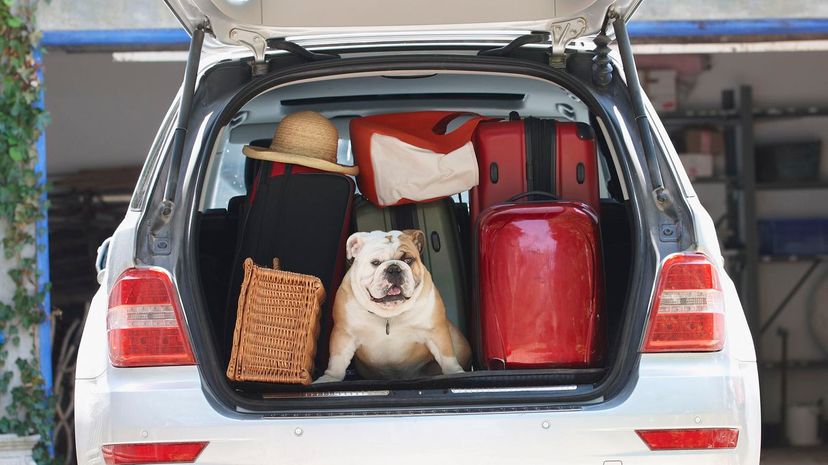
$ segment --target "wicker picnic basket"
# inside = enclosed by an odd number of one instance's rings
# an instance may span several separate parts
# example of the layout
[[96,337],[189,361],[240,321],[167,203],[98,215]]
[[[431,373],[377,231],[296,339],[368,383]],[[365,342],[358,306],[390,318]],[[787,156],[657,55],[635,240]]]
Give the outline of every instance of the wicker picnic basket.
[[325,291],[318,277],[279,270],[278,260],[274,260],[274,269],[257,266],[248,257],[244,263],[244,277],[239,298],[237,316],[227,377],[235,381],[249,381],[306,385],[311,383],[317,339],[320,328],[320,309],[325,297]]

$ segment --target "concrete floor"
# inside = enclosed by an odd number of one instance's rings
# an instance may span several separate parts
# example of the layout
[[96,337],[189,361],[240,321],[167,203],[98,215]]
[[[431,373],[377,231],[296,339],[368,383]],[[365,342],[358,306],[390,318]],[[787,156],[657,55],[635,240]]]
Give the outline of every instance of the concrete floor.
[[761,455],[761,465],[828,465],[828,446],[822,446],[813,448],[785,448],[763,449]]

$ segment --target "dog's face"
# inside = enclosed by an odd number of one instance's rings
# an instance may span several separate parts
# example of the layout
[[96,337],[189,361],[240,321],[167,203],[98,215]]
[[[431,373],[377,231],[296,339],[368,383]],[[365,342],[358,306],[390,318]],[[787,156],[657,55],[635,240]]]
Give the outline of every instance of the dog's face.
[[350,271],[352,289],[356,299],[366,309],[382,317],[393,317],[411,309],[421,292],[424,278],[428,272],[422,262],[421,254],[425,241],[424,232],[417,230],[383,232],[379,231],[354,233],[347,241],[346,250],[348,259],[353,261]]

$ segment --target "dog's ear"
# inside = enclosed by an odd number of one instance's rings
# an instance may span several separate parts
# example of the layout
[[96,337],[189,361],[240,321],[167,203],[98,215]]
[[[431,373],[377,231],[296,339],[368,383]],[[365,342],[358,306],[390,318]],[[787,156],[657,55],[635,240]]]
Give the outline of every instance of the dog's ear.
[[369,234],[365,232],[358,232],[351,235],[348,239],[346,243],[346,258],[351,262],[364,244],[364,240]]
[[413,241],[417,248],[419,253],[422,254],[425,243],[425,235],[423,231],[419,230],[408,229],[401,232],[406,235]]

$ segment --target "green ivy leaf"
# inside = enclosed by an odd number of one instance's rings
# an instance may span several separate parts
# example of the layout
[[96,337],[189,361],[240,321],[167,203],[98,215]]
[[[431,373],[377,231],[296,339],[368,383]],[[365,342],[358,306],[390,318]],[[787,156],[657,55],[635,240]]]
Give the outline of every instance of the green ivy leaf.
[[9,154],[12,159],[13,160],[18,162],[22,160],[24,160],[23,159],[25,155],[23,151],[18,147],[14,146],[9,149]]

